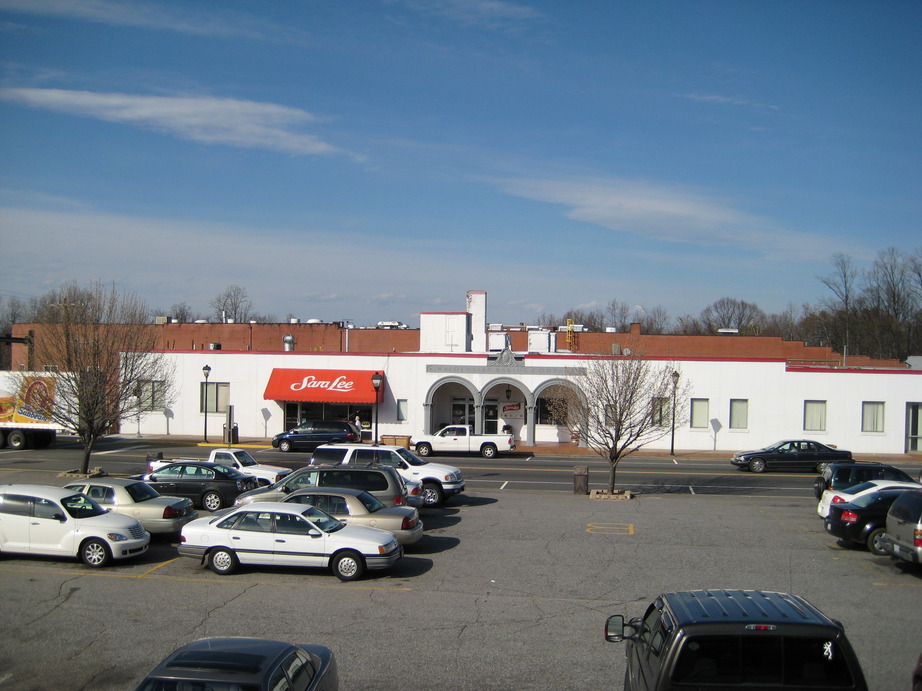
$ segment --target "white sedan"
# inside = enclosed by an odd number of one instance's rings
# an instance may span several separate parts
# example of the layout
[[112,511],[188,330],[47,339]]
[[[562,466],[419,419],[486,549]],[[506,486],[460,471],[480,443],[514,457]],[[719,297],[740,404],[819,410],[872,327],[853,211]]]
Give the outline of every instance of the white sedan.
[[193,521],[183,527],[178,551],[181,556],[193,557],[208,565],[218,575],[232,574],[240,564],[317,567],[329,567],[340,580],[349,581],[361,577],[364,571],[389,568],[403,556],[403,550],[392,533],[375,528],[346,525],[314,506],[276,502],[253,502],[222,513]]
[[867,493],[890,488],[899,488],[918,489],[922,487],[920,483],[880,479],[865,482],[846,488],[837,490],[827,489],[822,493],[817,509],[817,514],[822,518],[826,518],[829,514],[831,505],[850,502],[857,497]]

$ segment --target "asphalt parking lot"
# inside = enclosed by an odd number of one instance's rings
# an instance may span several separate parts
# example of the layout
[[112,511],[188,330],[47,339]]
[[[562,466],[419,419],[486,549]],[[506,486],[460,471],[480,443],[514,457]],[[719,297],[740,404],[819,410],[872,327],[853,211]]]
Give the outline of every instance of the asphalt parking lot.
[[922,612],[922,571],[837,545],[823,530],[812,500],[682,495],[646,495],[627,501],[595,500],[562,492],[470,492],[452,500],[445,509],[423,510],[426,535],[393,570],[345,585],[325,571],[246,569],[234,576],[220,577],[175,554],[170,541],[159,539],[142,559],[97,571],[69,561],[7,557],[0,559],[1,622],[6,635],[0,650],[0,689],[130,689],[157,662],[179,644],[206,635],[260,636],[328,645],[337,653],[342,689],[392,689],[423,686],[450,689],[578,689],[621,685],[624,671],[623,647],[603,641],[602,626],[608,613],[640,614],[652,597],[667,590],[718,587],[778,590],[799,594],[845,624],[872,689],[908,689],[911,670],[922,648],[917,631]]

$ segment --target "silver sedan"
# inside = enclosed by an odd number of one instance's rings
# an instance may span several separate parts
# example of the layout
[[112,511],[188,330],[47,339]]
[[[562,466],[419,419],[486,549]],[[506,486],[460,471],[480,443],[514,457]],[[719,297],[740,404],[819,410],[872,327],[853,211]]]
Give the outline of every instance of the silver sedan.
[[306,488],[293,492],[285,497],[284,502],[315,506],[346,524],[367,526],[385,530],[393,534],[401,545],[409,545],[417,542],[423,533],[423,524],[420,520],[417,509],[410,507],[388,507],[366,491],[344,488]]
[[87,495],[105,509],[137,519],[150,534],[179,533],[184,525],[197,518],[199,514],[194,510],[191,500],[184,498],[163,496],[143,481],[128,479],[104,477],[100,478],[90,478],[66,485],[67,489]]

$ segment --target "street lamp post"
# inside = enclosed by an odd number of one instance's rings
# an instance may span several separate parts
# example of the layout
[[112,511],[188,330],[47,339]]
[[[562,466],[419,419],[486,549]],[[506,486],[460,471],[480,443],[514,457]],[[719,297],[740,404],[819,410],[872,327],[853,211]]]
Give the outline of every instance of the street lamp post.
[[206,364],[202,369],[205,381],[203,400],[204,416],[204,442],[208,443],[208,433],[207,429],[208,415],[208,379],[212,368]]
[[674,456],[675,426],[676,405],[677,391],[677,386],[680,376],[681,375],[675,370],[671,375],[673,385],[672,400],[671,431],[670,456]]
[[375,392],[375,407],[374,412],[375,412],[374,435],[374,445],[378,445],[378,419],[379,397],[379,391],[383,381],[383,376],[380,372],[376,372],[372,375],[371,379]]

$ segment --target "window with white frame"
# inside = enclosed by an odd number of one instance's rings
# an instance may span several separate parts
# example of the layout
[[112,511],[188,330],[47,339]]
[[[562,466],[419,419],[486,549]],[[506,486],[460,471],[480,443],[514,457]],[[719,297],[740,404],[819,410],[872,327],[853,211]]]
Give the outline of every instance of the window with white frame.
[[408,419],[408,399],[397,399],[397,420],[402,422]]
[[748,429],[748,399],[730,399],[729,424],[731,429]]
[[[655,397],[652,402],[652,424],[656,427],[666,427],[670,425],[671,416],[670,405],[670,399],[665,397]],[[606,409],[606,421],[610,413]]]
[[165,407],[165,381],[148,380],[138,382],[138,391],[139,409],[151,411],[156,410],[163,410]]
[[803,429],[806,431],[826,431],[826,401],[822,400],[804,400],[804,418]]
[[229,383],[217,382],[202,382],[200,385],[200,412],[217,413],[226,413],[229,402]]
[[706,428],[708,423],[709,415],[709,399],[697,398],[693,398],[690,402],[690,428]]
[[880,433],[884,432],[884,402],[869,402],[867,401],[862,403],[862,432],[876,432]]

